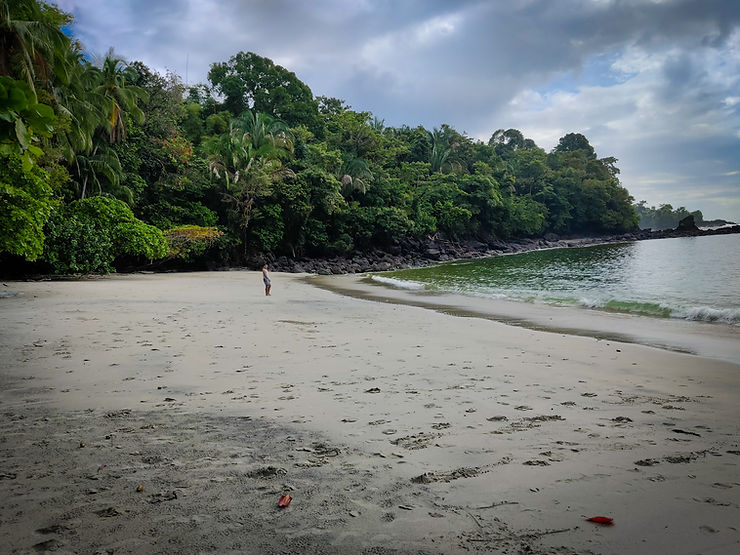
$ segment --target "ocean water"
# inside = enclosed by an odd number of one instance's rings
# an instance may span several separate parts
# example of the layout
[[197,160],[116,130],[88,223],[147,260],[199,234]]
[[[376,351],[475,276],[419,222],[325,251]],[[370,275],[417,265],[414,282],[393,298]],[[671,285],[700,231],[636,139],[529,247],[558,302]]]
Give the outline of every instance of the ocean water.
[[740,326],[740,234],[653,240],[575,248],[543,250],[492,258],[452,262],[424,268],[375,274],[371,278],[376,282],[398,288],[539,303],[662,318],[703,321],[732,326]]

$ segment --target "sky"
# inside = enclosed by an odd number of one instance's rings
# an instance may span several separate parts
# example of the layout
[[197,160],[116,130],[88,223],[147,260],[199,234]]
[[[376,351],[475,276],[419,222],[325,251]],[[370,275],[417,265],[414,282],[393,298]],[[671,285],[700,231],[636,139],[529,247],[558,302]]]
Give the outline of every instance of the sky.
[[239,51],[252,51],[287,68],[312,89],[312,94],[340,98],[357,111],[368,111],[391,126],[422,126],[431,129],[445,123],[473,138],[487,141],[496,129],[515,128],[549,152],[567,132],[584,133],[600,157],[617,157],[621,181],[637,201],[645,200],[650,207],[664,204],[702,211],[706,219],[717,218],[740,222],[740,0],[58,0],[56,5],[76,18],[71,30],[90,54],[103,54],[110,48],[129,61],[142,61],[153,70],[174,72],[189,84],[205,83],[211,63],[226,61]]

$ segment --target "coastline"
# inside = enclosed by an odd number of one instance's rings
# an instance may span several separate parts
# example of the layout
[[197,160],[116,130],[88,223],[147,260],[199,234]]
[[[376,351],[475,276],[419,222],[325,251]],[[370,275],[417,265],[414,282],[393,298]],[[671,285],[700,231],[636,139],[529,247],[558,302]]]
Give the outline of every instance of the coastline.
[[[739,425],[737,396],[740,364],[605,339],[541,331],[480,318],[463,318],[401,303],[383,303],[336,294],[310,284],[323,278],[273,273],[273,296],[265,297],[259,272],[122,275],[76,282],[9,282],[7,289],[19,295],[0,299],[4,322],[0,347],[0,405],[4,414],[0,447],[1,541],[11,553],[35,550],[104,551],[395,553],[543,552],[564,554],[581,553],[731,552],[740,545]],[[598,514],[615,518],[614,526],[599,526],[584,519]],[[287,492],[295,499],[287,509],[277,509],[277,498]]]
[[665,318],[661,319],[575,307],[563,307],[448,293],[432,293],[427,291],[402,288],[374,281],[364,275],[344,275],[340,276],[314,276],[306,278],[308,282],[333,292],[375,301],[421,307],[456,316],[464,316],[490,320],[534,330],[637,344],[740,364],[740,327],[721,324]]
[[305,258],[289,258],[285,256],[275,256],[271,253],[254,254],[247,262],[248,269],[259,269],[267,261],[273,270],[291,273],[313,273],[321,275],[339,275],[393,270],[425,266],[451,261],[498,256],[540,250],[563,248],[577,248],[605,244],[661,239],[736,234],[740,233],[740,224],[728,227],[705,230],[699,229],[653,231],[649,230],[639,230],[616,235],[576,236],[562,237],[549,233],[540,238],[528,238],[505,241],[496,240],[484,242],[475,240],[453,241],[445,238],[405,239],[384,250],[357,251],[341,256]]

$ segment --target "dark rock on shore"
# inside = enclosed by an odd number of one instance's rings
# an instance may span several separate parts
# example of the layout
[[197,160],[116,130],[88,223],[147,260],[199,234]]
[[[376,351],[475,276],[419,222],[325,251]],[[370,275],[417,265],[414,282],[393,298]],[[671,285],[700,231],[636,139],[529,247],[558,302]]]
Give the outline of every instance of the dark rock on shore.
[[700,229],[695,225],[694,215],[690,215],[680,220],[676,229],[678,231],[692,231]]
[[[427,266],[449,261],[490,257],[545,249],[579,247],[601,244],[638,241],[640,240],[732,234],[740,233],[740,225],[704,230],[697,228],[653,231],[649,229],[629,232],[617,235],[595,236],[560,236],[550,232],[540,238],[529,238],[506,241],[493,239],[489,240],[469,240],[455,241],[440,237],[425,239],[403,239],[385,250],[373,249],[366,251],[354,251],[343,256],[325,257],[300,257],[276,256],[271,253],[251,253],[240,267],[258,271],[266,262],[272,271],[332,275],[377,272]],[[135,267],[118,270],[125,272],[150,272],[187,271],[195,268],[163,267],[160,262],[144,267]],[[84,276],[51,276],[43,274],[25,275],[26,279],[74,280]],[[228,270],[229,267],[208,266],[209,271]]]
[[247,262],[247,268],[258,269],[267,261],[272,271],[315,273],[325,275],[384,271],[426,266],[448,261],[488,257],[552,248],[582,247],[591,245],[642,240],[740,233],[740,225],[712,230],[702,230],[694,226],[662,231],[638,230],[617,235],[582,237],[561,237],[550,232],[541,238],[483,242],[478,240],[453,241],[440,238],[424,240],[406,239],[385,250],[354,251],[344,256],[321,258],[301,258],[275,257],[269,253],[255,256]]
[[713,220],[705,220],[701,222],[702,227],[716,228],[717,227],[731,226],[738,225],[737,223],[721,219],[717,219]]

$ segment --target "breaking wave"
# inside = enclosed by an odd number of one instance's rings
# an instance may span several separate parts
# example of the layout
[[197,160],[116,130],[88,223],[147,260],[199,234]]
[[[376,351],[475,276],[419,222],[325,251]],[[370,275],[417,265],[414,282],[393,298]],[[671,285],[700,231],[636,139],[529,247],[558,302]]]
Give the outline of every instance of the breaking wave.
[[688,307],[667,306],[662,304],[613,300],[602,302],[589,299],[581,299],[578,304],[586,308],[597,309],[614,312],[662,318],[675,318],[695,321],[716,322],[734,325],[740,325],[740,309],[729,308],[721,309],[706,306]]
[[380,283],[403,289],[416,290],[422,290],[426,288],[424,284],[417,282],[407,280],[403,280],[387,277],[375,275],[371,275],[371,279]]
[[675,310],[673,316],[690,320],[727,323],[735,325],[740,325],[740,309],[717,309],[710,307],[693,307],[685,309]]

